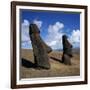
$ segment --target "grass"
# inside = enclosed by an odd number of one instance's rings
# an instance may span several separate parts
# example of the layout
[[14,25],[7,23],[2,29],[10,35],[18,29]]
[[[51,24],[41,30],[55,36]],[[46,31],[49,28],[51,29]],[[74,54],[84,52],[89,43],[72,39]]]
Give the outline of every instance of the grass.
[[[39,70],[33,67],[34,59],[32,50],[26,49],[21,49],[21,58],[25,58],[23,59],[27,60],[27,64],[32,63],[30,65],[32,66],[30,67],[26,67],[23,65],[20,66],[20,77],[23,78],[31,78],[46,77],[53,77],[60,76],[58,77],[65,76],[76,76],[80,75],[80,55],[76,53],[73,54],[73,58],[71,59],[72,65],[66,65],[62,63],[60,63],[60,61],[62,57],[62,51],[58,52],[60,51],[52,51],[49,55],[49,57],[54,57],[52,58],[49,58],[49,59],[51,67],[49,70],[41,69]],[[57,60],[53,59],[53,58],[57,58],[55,59]]]

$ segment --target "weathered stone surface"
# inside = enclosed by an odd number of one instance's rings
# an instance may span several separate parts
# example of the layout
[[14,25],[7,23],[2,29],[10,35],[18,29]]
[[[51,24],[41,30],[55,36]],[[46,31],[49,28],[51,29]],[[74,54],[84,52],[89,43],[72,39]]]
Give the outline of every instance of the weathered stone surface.
[[67,39],[67,36],[65,35],[64,34],[62,38],[63,48],[63,52],[62,61],[64,64],[71,65],[71,61],[72,53],[72,46]]
[[36,25],[37,24],[30,24],[29,29],[29,33],[32,44],[34,54],[34,58],[35,64],[37,67],[48,69],[50,68],[49,58],[48,57],[48,53],[49,53],[53,50],[48,46],[47,46],[40,36],[40,31]]
[[71,61],[70,58],[71,60],[70,56],[66,55],[68,54],[63,54],[62,59],[64,64],[69,65],[71,65]]

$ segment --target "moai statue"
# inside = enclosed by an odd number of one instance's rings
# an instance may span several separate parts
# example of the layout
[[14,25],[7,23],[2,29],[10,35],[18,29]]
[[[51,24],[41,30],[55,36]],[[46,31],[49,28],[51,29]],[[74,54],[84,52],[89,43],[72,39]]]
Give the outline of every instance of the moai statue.
[[67,36],[65,35],[64,34],[62,38],[63,48],[63,52],[62,61],[64,64],[71,65],[71,61],[72,53],[72,46],[67,39]]
[[48,46],[47,46],[40,36],[40,31],[37,26],[36,24],[30,24],[29,29],[29,33],[32,44],[34,56],[34,59],[36,67],[39,68],[50,69],[50,66],[48,54],[49,53],[53,50]]

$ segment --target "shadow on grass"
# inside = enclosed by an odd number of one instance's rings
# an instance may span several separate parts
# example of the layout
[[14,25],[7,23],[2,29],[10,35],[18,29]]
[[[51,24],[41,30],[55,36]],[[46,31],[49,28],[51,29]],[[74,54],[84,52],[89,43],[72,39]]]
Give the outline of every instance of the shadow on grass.
[[[36,64],[32,63],[31,61],[24,58],[22,58],[21,65],[27,68],[35,68],[36,69],[37,68]],[[50,58],[58,62],[63,63],[61,59],[57,59],[57,58],[51,56]]]
[[22,57],[21,65],[27,68],[36,68],[36,65],[30,61],[23,58]]
[[22,60],[21,65],[25,67],[26,68],[33,68],[39,70],[43,69],[47,69],[47,68],[39,66],[38,66],[30,61],[26,59],[22,58]]
[[51,56],[50,58],[61,63],[63,63],[61,59],[57,59],[57,58]]

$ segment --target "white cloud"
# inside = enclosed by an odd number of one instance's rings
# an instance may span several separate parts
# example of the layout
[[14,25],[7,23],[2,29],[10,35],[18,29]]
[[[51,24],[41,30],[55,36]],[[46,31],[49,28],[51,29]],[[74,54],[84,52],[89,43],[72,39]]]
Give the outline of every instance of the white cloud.
[[21,25],[21,40],[22,42],[31,40],[29,38],[29,21],[28,20],[24,20],[24,21]]
[[77,47],[80,43],[80,30],[76,29],[78,30],[73,30],[71,36],[69,37],[70,41],[73,45],[75,47]]
[[32,22],[37,25],[39,29],[40,29],[42,25],[42,21],[36,19]]
[[52,46],[56,45],[57,41],[52,41],[48,44],[51,46]]
[[60,22],[57,22],[53,25],[49,25],[48,32],[48,34],[46,38],[46,43],[54,49],[61,49],[62,47],[62,34],[63,36],[62,29],[64,28],[64,24]]
[[24,26],[29,26],[29,21],[25,19],[24,20],[22,24]]
[[22,24],[21,22],[21,44],[22,48],[30,48],[31,47],[31,43],[29,35],[29,21],[25,19],[23,22]]
[[55,32],[55,33],[62,29],[64,26],[64,24],[59,22],[57,22],[53,25],[49,25],[48,32],[52,33]]
[[25,49],[32,49],[31,41],[25,41],[27,42],[22,42],[21,47]]

